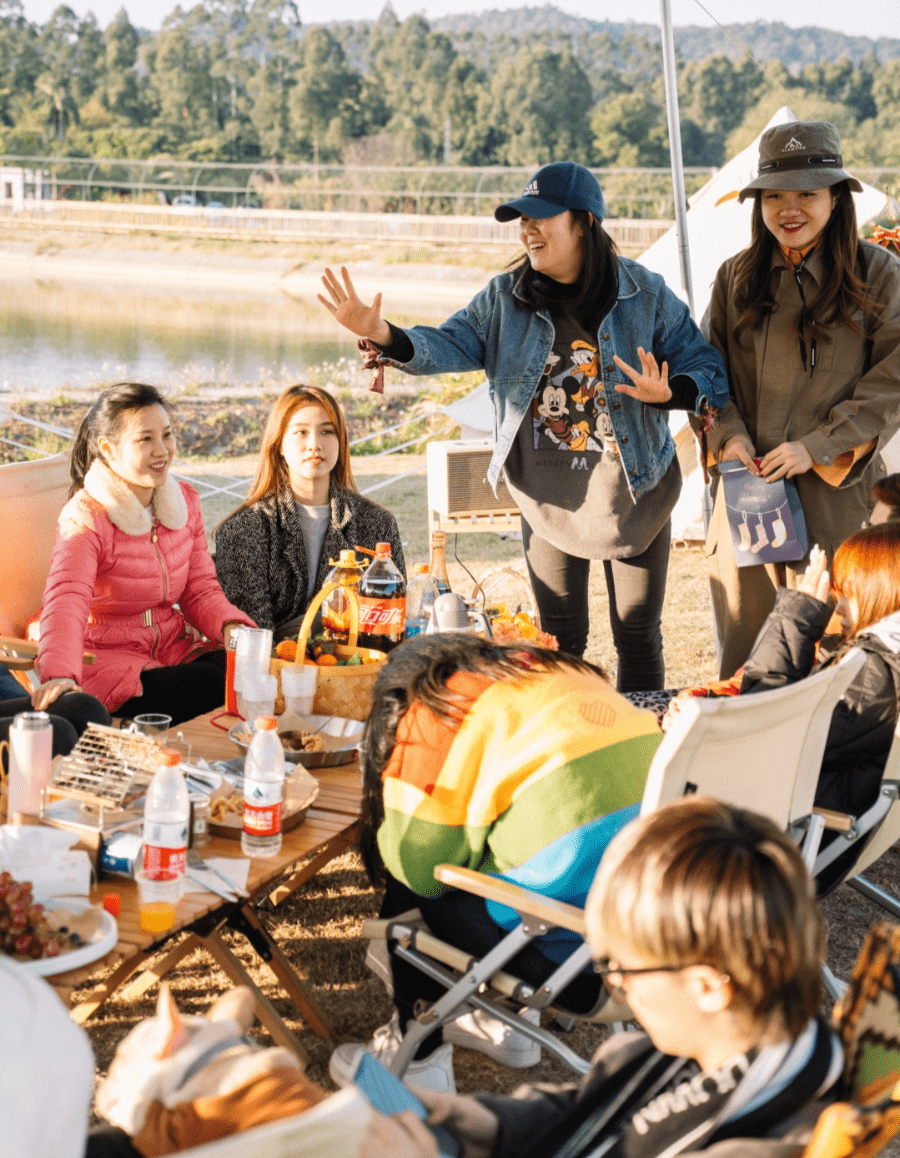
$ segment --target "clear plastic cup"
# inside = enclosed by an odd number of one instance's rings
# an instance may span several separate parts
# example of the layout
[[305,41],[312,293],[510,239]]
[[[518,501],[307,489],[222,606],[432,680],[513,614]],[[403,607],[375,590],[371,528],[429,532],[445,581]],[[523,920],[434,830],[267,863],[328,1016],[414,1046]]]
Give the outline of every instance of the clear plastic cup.
[[147,872],[139,871],[135,873],[139,896],[140,926],[143,931],[150,933],[162,933],[173,927],[175,920],[175,910],[182,891],[182,874],[170,870],[154,869]]
[[278,680],[276,676],[268,673],[264,675],[257,672],[247,678],[238,694],[238,709],[243,718],[252,725],[258,715],[273,715],[278,687]]
[[142,714],[133,718],[132,725],[133,731],[153,738],[158,744],[164,744],[168,737],[169,728],[172,722],[172,717],[165,714]]
[[281,671],[281,686],[286,708],[300,715],[311,715],[314,711],[317,671],[316,667],[309,665],[294,667],[284,667]]
[[247,679],[257,674],[268,675],[270,666],[273,635],[272,630],[243,628],[238,636],[235,652],[234,687],[236,693],[240,694]]

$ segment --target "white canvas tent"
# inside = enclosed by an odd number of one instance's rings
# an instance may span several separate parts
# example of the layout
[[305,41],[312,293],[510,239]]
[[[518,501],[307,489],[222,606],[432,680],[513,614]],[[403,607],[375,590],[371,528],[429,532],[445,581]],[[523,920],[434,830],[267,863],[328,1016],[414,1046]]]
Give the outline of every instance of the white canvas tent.
[[[707,184],[690,198],[687,219],[692,284],[697,318],[702,319],[708,307],[715,275],[722,262],[750,244],[751,199],[740,204],[735,197],[720,201],[741,189],[757,174],[759,136],[747,148],[724,165]],[[672,539],[694,541],[705,539],[703,512],[706,491],[685,413],[673,411],[670,419],[685,479],[683,490],[672,516]],[[462,438],[491,438],[493,430],[492,411],[486,382],[460,400],[442,410],[461,425]],[[670,288],[684,300],[681,282],[677,236],[674,226],[640,256],[640,263],[663,276]],[[882,214],[891,204],[884,193],[864,183],[862,193],[854,194],[858,221],[863,224]],[[889,471],[900,470],[900,435],[894,438],[884,454]],[[790,109],[783,106],[762,130],[796,119]]]

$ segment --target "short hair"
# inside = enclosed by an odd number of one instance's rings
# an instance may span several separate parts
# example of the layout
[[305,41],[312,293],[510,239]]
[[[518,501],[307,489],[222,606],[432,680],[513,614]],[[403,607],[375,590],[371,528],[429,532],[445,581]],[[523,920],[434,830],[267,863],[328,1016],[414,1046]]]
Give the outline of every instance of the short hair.
[[832,565],[832,591],[837,596],[843,595],[855,597],[858,607],[858,619],[851,634],[851,638],[900,609],[900,584],[897,579],[900,568],[900,521],[890,521],[857,531],[838,547]]
[[818,1010],[822,997],[820,971],[825,945],[824,928],[811,878],[792,840],[769,819],[710,798],[692,797],[666,805],[622,829],[606,849],[585,907],[589,941],[598,950],[607,938],[620,938],[648,961],[671,965],[706,964],[729,976],[735,1008],[762,1022],[778,1016],[790,1036],[795,1039]]
[[873,487],[872,494],[873,504],[880,501],[890,508],[890,513],[887,521],[895,521],[900,520],[900,472],[896,472],[878,480]]

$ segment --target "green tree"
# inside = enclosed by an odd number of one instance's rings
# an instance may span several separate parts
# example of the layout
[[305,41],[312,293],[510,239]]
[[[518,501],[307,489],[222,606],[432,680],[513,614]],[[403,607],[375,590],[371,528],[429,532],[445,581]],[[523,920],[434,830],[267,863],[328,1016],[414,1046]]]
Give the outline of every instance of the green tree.
[[141,123],[143,116],[143,104],[140,97],[136,68],[140,36],[130,22],[126,10],[122,7],[103,34],[104,52],[101,86],[101,100],[104,107],[122,121]]
[[154,123],[165,129],[175,147],[189,141],[212,136],[219,127],[213,114],[213,85],[210,73],[210,60],[204,32],[205,15],[199,7],[186,14],[177,6],[166,20],[144,58],[149,74],[149,82],[157,109]]
[[345,138],[356,135],[360,128],[359,99],[362,78],[347,65],[342,47],[325,27],[317,26],[309,30],[300,45],[299,62],[289,100],[289,119],[295,143],[307,157],[314,156],[317,160],[338,158]]
[[37,46],[37,32],[25,18],[20,0],[0,0],[0,123],[12,127],[17,121],[16,102],[30,97],[34,92],[36,80],[43,68]]
[[643,91],[634,91],[611,98],[596,107],[590,118],[590,125],[593,141],[595,163],[600,166],[631,167],[666,167],[670,160],[665,108],[651,95]]
[[256,0],[250,11],[248,30],[249,52],[255,66],[246,86],[250,103],[249,116],[261,155],[276,157],[295,151],[289,128],[289,96],[294,83],[299,52],[300,18],[294,0]]
[[514,59],[506,61],[493,76],[491,83],[491,115],[499,140],[496,150],[498,160],[503,164],[534,166],[566,158],[589,163],[593,143],[587,115],[593,102],[590,85],[584,71],[569,52],[556,53],[539,48],[520,52]]

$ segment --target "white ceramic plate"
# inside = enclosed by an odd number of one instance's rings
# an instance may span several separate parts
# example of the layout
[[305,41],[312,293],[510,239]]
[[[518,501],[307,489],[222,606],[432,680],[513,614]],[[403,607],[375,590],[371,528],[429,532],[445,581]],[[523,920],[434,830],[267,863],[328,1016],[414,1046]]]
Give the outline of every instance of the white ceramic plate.
[[[109,912],[101,910],[101,922],[90,942],[78,948],[58,956],[25,962],[19,961],[13,962],[19,967],[39,976],[49,976],[80,968],[101,958],[115,946],[118,940],[118,931],[116,921]],[[90,906],[90,902],[84,897],[59,897],[50,899],[44,904],[44,908],[49,911],[59,908],[66,908],[75,913],[83,912]]]

